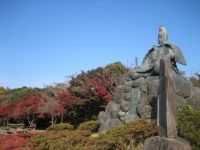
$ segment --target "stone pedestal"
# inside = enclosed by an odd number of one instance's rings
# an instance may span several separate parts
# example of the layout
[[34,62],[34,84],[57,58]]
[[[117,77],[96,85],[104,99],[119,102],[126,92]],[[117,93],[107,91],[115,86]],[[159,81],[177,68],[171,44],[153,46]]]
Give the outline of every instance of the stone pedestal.
[[156,137],[152,137],[146,140],[143,146],[142,145],[142,150],[191,150],[191,148],[190,144],[186,141],[180,138],[175,139],[171,139],[162,137],[158,137],[158,136]]

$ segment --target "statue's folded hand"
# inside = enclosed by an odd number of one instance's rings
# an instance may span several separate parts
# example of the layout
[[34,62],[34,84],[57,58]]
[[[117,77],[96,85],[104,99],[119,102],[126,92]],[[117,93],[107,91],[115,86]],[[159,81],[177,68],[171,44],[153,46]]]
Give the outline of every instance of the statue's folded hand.
[[135,72],[139,73],[143,73],[148,71],[149,70],[153,67],[153,64],[149,64],[147,65],[143,65],[136,69],[135,68]]

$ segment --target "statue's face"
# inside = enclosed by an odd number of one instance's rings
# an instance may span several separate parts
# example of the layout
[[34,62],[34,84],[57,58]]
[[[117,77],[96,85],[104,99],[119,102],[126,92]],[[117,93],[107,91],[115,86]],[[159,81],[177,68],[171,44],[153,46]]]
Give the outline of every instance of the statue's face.
[[164,32],[165,31],[163,26],[162,25],[159,29],[160,32]]
[[167,31],[165,27],[164,26],[160,26],[159,31],[159,32],[158,36],[159,34],[158,39],[158,43],[161,44],[162,44],[168,41]]

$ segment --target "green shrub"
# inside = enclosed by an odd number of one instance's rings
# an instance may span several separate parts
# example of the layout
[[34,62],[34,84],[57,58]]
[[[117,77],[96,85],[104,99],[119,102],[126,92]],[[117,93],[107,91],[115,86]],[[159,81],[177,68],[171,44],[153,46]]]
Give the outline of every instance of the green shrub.
[[126,124],[126,125],[110,129],[106,132],[104,134],[100,134],[96,137],[92,137],[90,131],[83,131],[79,130],[75,131],[49,131],[43,134],[39,135],[36,136],[29,139],[30,144],[34,146],[37,149],[47,150],[51,149],[58,150],[89,150],[87,149],[96,150],[125,150],[129,149],[130,150],[134,149],[147,138],[151,136],[157,135],[157,131],[156,124],[155,122],[149,122],[145,120],[139,120],[134,122]]
[[102,150],[114,150],[118,149],[123,150],[132,149],[136,149],[136,147],[139,147],[141,143],[143,143],[145,139],[151,136],[157,135],[158,131],[156,127],[156,123],[154,122],[149,122],[145,120],[141,119],[142,120],[135,121],[122,126],[110,129],[104,134],[99,134],[99,136],[95,138],[89,138],[89,141],[84,145],[82,145],[82,149],[85,150],[89,149]]
[[178,112],[178,132],[180,136],[187,139],[191,144],[193,149],[199,150],[200,148],[200,111],[198,110],[192,110],[190,106],[186,105],[186,106],[181,107]]
[[88,142],[84,144],[81,145],[81,150],[89,150],[87,149],[96,150],[127,150],[128,146],[127,145],[123,140],[124,139],[120,137],[110,138],[112,137],[108,137],[104,136],[106,137],[100,135],[99,137],[93,138],[89,138]]
[[[149,122],[147,120],[141,119],[136,121],[128,123],[121,127],[112,128],[107,131],[105,135],[102,135],[105,137],[109,139],[117,138],[121,138],[121,141],[125,142],[127,145],[127,146],[131,144],[131,145],[136,146],[140,144],[141,143],[143,143],[146,138],[153,136],[158,134],[158,129],[157,131],[156,123],[155,121]],[[115,139],[113,140],[117,140],[119,139]]]
[[85,131],[49,131],[45,133],[37,136],[35,136],[29,139],[29,143],[37,149],[42,150],[78,150],[80,147],[80,145],[87,142],[90,135],[91,134]]
[[87,130],[93,132],[97,132],[100,125],[101,124],[97,121],[91,120],[92,121],[87,121],[80,124],[78,128],[80,130]]
[[46,129],[48,130],[73,130],[74,129],[72,125],[68,123],[59,123],[61,124],[57,124],[51,125],[51,126]]

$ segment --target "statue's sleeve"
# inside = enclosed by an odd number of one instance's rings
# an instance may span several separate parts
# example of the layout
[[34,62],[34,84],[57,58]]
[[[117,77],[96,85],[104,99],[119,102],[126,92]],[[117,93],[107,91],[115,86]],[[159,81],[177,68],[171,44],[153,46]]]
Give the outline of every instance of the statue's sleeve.
[[137,72],[141,72],[139,73],[144,72],[145,72],[149,70],[153,67],[151,60],[151,54],[154,49],[154,48],[150,49],[149,51],[144,58],[142,64],[136,71]]
[[173,49],[169,49],[169,52],[166,57],[171,59],[175,58],[175,56],[172,50]]
[[186,65],[186,61],[180,48],[173,44],[169,43],[165,44],[166,46],[172,49],[174,56],[175,59],[177,63],[179,63],[183,65]]

